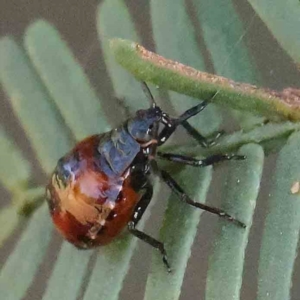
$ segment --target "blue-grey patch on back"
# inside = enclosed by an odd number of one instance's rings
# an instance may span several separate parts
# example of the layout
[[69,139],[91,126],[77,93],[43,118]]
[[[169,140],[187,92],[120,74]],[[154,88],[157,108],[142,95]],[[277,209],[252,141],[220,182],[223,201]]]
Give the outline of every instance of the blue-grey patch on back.
[[112,132],[107,133],[105,137],[101,140],[97,150],[100,154],[100,166],[102,171],[109,177],[121,176],[124,172],[130,165],[139,151],[140,151],[140,146],[138,142],[130,135],[124,127],[120,127],[111,131]]

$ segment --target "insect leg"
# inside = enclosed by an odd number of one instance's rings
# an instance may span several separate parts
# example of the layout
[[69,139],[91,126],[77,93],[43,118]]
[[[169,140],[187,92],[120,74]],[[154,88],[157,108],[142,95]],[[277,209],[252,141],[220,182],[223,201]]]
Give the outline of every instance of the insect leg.
[[156,161],[152,160],[152,167],[153,169],[160,177],[170,188],[179,198],[182,201],[190,205],[201,209],[217,215],[241,227],[245,228],[246,226],[245,224],[231,216],[221,209],[206,205],[202,203],[192,200],[184,191],[180,186],[172,177],[169,173],[164,170],[160,170],[157,165]]
[[145,211],[152,197],[153,193],[153,189],[151,185],[150,184],[146,186],[146,191],[137,205],[134,212],[131,220],[128,224],[128,228],[131,234],[132,234],[143,241],[161,252],[162,258],[164,264],[169,272],[171,271],[170,265],[168,261],[166,251],[163,243],[157,240],[143,232],[137,229],[136,228],[137,223],[138,223]]
[[210,102],[206,101],[203,101],[203,102],[189,109],[177,118],[171,118],[165,114],[162,119],[161,121],[165,126],[158,136],[158,146],[161,145],[167,141],[168,139],[176,129],[178,125],[180,125],[184,122],[185,122],[190,118],[202,111],[208,104]]
[[216,141],[224,134],[224,131],[220,131],[215,134],[212,138],[209,138],[209,139],[200,134],[198,130],[193,127],[188,121],[184,121],[181,125],[182,125],[189,135],[193,137],[203,148],[208,148],[214,145],[215,145]]
[[167,153],[158,152],[157,154],[160,158],[168,160],[174,162],[180,163],[197,167],[203,167],[215,164],[223,161],[234,160],[242,160],[246,158],[246,157],[242,155],[230,154],[221,154],[213,155],[203,159],[197,159],[179,154]]

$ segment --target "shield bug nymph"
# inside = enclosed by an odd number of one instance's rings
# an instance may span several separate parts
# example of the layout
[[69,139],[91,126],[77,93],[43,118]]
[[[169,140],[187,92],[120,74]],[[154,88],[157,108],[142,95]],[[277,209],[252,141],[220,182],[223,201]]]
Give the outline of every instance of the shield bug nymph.
[[[128,229],[132,234],[160,251],[165,265],[170,270],[169,264],[163,243],[140,231],[136,227],[152,198],[153,188],[149,175],[154,172],[163,180],[180,199],[189,205],[208,211],[240,226],[245,227],[243,223],[221,210],[192,200],[166,170],[160,169],[155,159],[159,157],[174,162],[196,166],[204,167],[221,161],[235,159],[244,159],[243,156],[232,154],[219,154],[200,160],[178,154],[157,152],[157,148],[166,142],[180,124],[191,130],[191,128],[187,120],[196,115],[205,108],[208,102],[203,102],[189,109],[177,118],[172,118],[157,106],[149,89],[144,82],[144,90],[151,103],[150,108],[143,110],[138,110],[135,115],[127,120],[119,127],[108,132],[91,136],[78,143],[72,150],[59,160],[47,188],[47,199],[51,215],[54,223],[59,232],[71,243],[79,248],[86,249],[107,244],[113,240],[127,225]],[[198,134],[203,145],[207,145],[205,138]]]

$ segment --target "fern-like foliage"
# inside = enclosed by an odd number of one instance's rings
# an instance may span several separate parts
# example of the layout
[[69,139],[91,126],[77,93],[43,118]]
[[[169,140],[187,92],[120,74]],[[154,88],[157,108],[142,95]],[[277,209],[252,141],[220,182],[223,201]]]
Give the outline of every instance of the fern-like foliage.
[[[257,278],[257,299],[290,300],[293,267],[297,252],[300,224],[300,197],[295,188],[300,181],[300,165],[298,161],[299,137],[299,124],[286,121],[282,123],[261,125],[262,116],[252,116],[253,110],[241,113],[230,109],[227,113],[237,120],[241,130],[224,137],[214,148],[203,150],[193,144],[170,146],[174,149],[196,156],[231,151],[236,151],[247,156],[247,160],[232,163],[223,182],[221,207],[247,224],[247,230],[240,229],[225,221],[218,220],[215,241],[209,258],[205,294],[198,299],[215,300],[240,299],[247,243],[260,186],[264,162],[264,152],[280,149],[269,198],[268,214],[264,225]],[[44,200],[44,187],[33,186],[31,166],[6,131],[0,129],[0,181],[12,196],[12,202],[0,210],[0,247],[12,236],[16,228],[24,227],[19,239],[0,270],[0,298],[7,300],[29,299],[27,292],[33,284],[43,262],[55,251],[57,257],[45,286],[42,299],[85,300],[118,299],[137,243],[135,239],[125,234],[111,244],[98,250],[82,252],[63,241],[59,248],[52,243],[53,229]],[[0,39],[0,80],[17,118],[24,129],[45,174],[49,175],[60,157],[70,149],[75,141],[94,133],[107,131],[117,122],[105,114],[104,100],[99,98],[67,44],[54,26],[44,20],[38,20],[26,29],[23,44],[9,36]],[[247,31],[232,1],[206,0],[195,1],[151,0],[149,8],[153,38],[157,52],[161,55],[203,71],[206,70],[208,56],[215,72],[235,80],[257,84],[261,83],[259,71],[243,38]],[[170,194],[159,237],[165,244],[173,270],[172,274],[166,273],[159,253],[154,253],[145,289],[144,300],[174,300],[180,298],[184,276],[201,215],[199,210],[188,207]],[[96,25],[105,63],[116,98],[124,101],[131,112],[148,105],[138,81],[115,61],[116,45],[111,49],[109,44],[110,38],[122,38],[137,42],[142,41],[128,8],[123,0],[106,0],[97,6]],[[282,45],[295,61],[299,62],[300,46],[288,39],[294,36],[299,37],[300,9],[296,4],[264,0],[256,1],[248,0]],[[205,201],[213,175],[212,168],[201,169],[185,167],[175,173],[176,178],[194,199]],[[209,136],[221,129],[223,121],[223,111],[216,104],[210,104],[201,117],[192,119],[192,124],[203,134]],[[197,100],[185,95],[169,92],[161,102],[162,106],[169,107],[178,113],[194,105]],[[247,111],[247,95],[239,95],[238,101]],[[153,204],[161,195],[161,185],[157,181]],[[199,30],[206,49],[199,46]],[[125,63],[135,69],[134,60]],[[138,228],[143,227],[147,218],[144,217]],[[139,74],[148,73],[143,69],[137,69]],[[174,84],[180,86],[181,82],[178,77]],[[31,216],[26,218],[20,212],[25,212]],[[288,17],[282,22],[281,14]],[[277,9],[267,10],[268,5]],[[199,261],[199,270],[203,262]]]

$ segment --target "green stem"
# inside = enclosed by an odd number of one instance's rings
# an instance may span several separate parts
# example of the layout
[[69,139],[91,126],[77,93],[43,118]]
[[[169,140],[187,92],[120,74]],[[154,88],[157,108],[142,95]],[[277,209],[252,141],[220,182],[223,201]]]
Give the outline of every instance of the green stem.
[[270,123],[263,126],[259,126],[248,132],[238,131],[227,135],[220,139],[220,140],[215,146],[205,149],[200,146],[190,145],[181,146],[177,146],[174,150],[174,146],[168,147],[164,147],[164,152],[171,151],[176,151],[176,153],[181,153],[186,155],[197,156],[201,155],[206,156],[218,153],[223,153],[235,151],[241,146],[248,143],[256,143],[270,146],[270,142],[274,147],[279,145],[275,142],[279,139],[282,143],[282,138],[287,138],[291,133],[300,129],[300,123],[285,122],[283,123]]
[[138,44],[127,40],[119,39],[112,39],[110,45],[117,61],[121,65],[139,79],[144,81],[151,82],[165,89],[172,90],[195,98],[204,99],[211,99],[213,96],[212,102],[224,105],[235,109],[247,111],[255,114],[265,116],[270,120],[278,121],[286,119],[295,121],[300,119],[300,111],[299,107],[300,97],[300,91],[292,88],[288,88],[280,92],[259,88],[253,85],[235,82],[227,78],[199,71],[195,69],[174,61],[165,58],[147,50]]
[[19,214],[27,217],[31,215],[43,202],[44,204],[45,196],[44,198],[45,192],[45,187],[43,186],[39,186],[29,189],[25,190],[21,189],[15,192],[13,196],[13,200],[16,204],[17,206],[17,210]]

